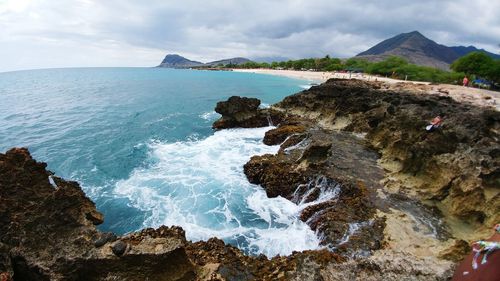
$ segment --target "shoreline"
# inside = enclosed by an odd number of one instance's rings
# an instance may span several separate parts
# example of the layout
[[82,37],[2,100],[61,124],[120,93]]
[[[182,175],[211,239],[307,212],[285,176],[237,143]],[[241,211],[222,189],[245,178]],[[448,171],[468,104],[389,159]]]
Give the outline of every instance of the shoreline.
[[[162,280],[173,276],[181,280],[211,280],[215,276],[220,280],[233,280],[241,272],[257,280],[304,280],[304,274],[326,280],[360,280],[365,276],[372,276],[372,280],[448,280],[453,273],[455,264],[469,252],[468,246],[474,237],[441,226],[441,221],[456,215],[466,221],[476,221],[470,225],[480,237],[488,234],[485,228],[497,220],[495,195],[486,197],[487,189],[496,176],[494,153],[499,150],[497,126],[498,112],[483,114],[486,109],[458,103],[449,98],[426,95],[422,89],[428,85],[371,83],[354,80],[333,80],[283,99],[275,108],[259,109],[255,99],[236,97],[217,103],[215,110],[223,116],[212,125],[218,129],[263,127],[271,121],[281,125],[265,133],[264,144],[281,146],[276,154],[255,155],[242,167],[249,183],[261,185],[269,198],[281,196],[285,200],[307,204],[300,211],[300,217],[322,240],[324,245],[336,248],[298,251],[286,256],[251,256],[217,238],[195,241],[186,240],[185,230],[176,226],[143,229],[123,235],[102,232],[95,226],[104,223],[104,217],[76,182],[67,181],[46,170],[46,164],[34,160],[26,148],[14,148],[0,155],[0,170],[5,186],[0,193],[0,206],[4,206],[6,219],[0,224],[6,231],[0,251],[6,258],[0,264],[5,267],[5,276],[36,276],[30,279],[79,279],[100,280],[104,278],[122,280]],[[433,116],[437,110],[444,110],[448,118],[445,128],[429,134],[423,130],[425,120]],[[439,206],[440,213],[422,203],[429,198]],[[40,236],[49,237],[52,243],[40,243]],[[365,133],[363,140],[354,134]]]
[[323,83],[332,78],[339,79],[352,79],[368,81],[383,82],[390,86],[388,88],[395,88],[399,90],[403,88],[407,89],[416,90],[420,93],[425,94],[434,94],[442,96],[448,96],[459,102],[469,103],[483,107],[491,107],[500,112],[500,92],[456,85],[446,84],[434,84],[429,82],[411,81],[407,81],[383,77],[379,77],[362,73],[357,73],[321,72],[290,70],[258,69],[231,69],[236,72],[262,74],[279,76],[297,79],[308,80],[314,83]]
[[375,76],[362,73],[345,73],[337,72],[315,71],[284,70],[264,69],[232,69],[232,71],[239,72],[274,75],[286,77],[300,79],[310,80],[310,81],[323,83],[332,78],[341,79],[354,79],[370,81],[378,81],[390,83],[394,83],[407,82],[417,84],[422,84],[426,85],[430,84],[429,82],[409,81],[400,80],[396,79]]

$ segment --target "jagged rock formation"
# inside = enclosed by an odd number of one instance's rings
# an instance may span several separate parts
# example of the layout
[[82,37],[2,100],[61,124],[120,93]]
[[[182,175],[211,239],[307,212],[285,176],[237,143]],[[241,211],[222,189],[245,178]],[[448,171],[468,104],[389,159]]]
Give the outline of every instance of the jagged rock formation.
[[[281,144],[278,154],[255,156],[245,165],[244,170],[250,182],[262,185],[269,197],[282,196],[304,207],[300,218],[321,236],[322,243],[335,252],[352,258],[347,262],[325,270],[333,280],[360,280],[365,276],[368,280],[403,279],[411,273],[433,280],[448,277],[453,264],[444,260],[459,261],[469,250],[468,243],[479,238],[484,238],[490,226],[500,220],[500,202],[499,145],[500,113],[494,110],[456,102],[444,94],[440,95],[421,94],[426,89],[404,84],[391,85],[350,80],[332,80],[287,98],[271,108],[282,112],[283,120],[278,127],[267,132],[263,142],[270,145]],[[429,134],[424,128],[432,118],[439,114],[445,114],[445,125]],[[378,269],[369,271],[371,276],[353,269],[367,262]],[[397,274],[393,272],[395,264],[405,264],[406,268]]]
[[162,227],[156,230],[148,229],[121,237],[99,232],[94,226],[103,222],[103,216],[96,209],[94,203],[87,198],[76,182],[66,181],[53,175],[45,169],[46,164],[34,161],[26,149],[13,149],[4,154],[0,154],[0,219],[1,262],[0,269],[15,280],[192,280],[195,276],[193,264],[189,261],[185,249],[186,240],[182,229],[174,227],[170,228]]
[[[356,276],[369,276],[382,273],[377,267],[392,262],[387,260],[373,261],[365,260],[365,264],[374,264],[369,266],[361,266],[357,263],[347,262],[346,258],[327,250],[305,251],[285,257],[278,256],[270,260],[264,256],[252,257],[244,255],[240,250],[216,238],[194,243],[186,241],[184,231],[178,227],[161,227],[157,229],[147,229],[119,237],[111,233],[101,233],[94,226],[102,222],[102,215],[96,211],[94,204],[85,196],[77,183],[60,179],[45,169],[46,164],[34,161],[26,149],[12,149],[0,156],[0,243],[0,277],[5,280],[209,280],[344,280],[336,265]],[[399,268],[388,269],[396,276],[391,280],[411,277],[411,274],[420,274],[422,281],[435,276],[434,272],[422,272],[423,267],[402,272]]]
[[[367,134],[366,139],[372,147],[382,154],[381,163],[390,172],[385,178],[385,186],[402,192],[412,197],[434,201],[443,211],[473,224],[490,226],[500,220],[500,153],[500,112],[490,109],[486,109],[458,103],[445,96],[432,96],[409,92],[400,88],[398,93],[384,85],[358,81],[331,80],[326,83],[312,88],[306,92],[287,97],[276,106],[282,110],[307,116],[314,112],[316,119],[345,131]],[[432,133],[428,133],[423,129],[433,117],[441,113],[445,115],[445,123],[442,128]]]
[[483,52],[494,58],[500,58],[500,56],[472,46],[466,47],[461,46],[449,47],[439,44],[427,38],[417,31],[407,33],[403,33],[383,41],[369,49],[355,56],[373,61],[380,61],[392,56],[399,56],[404,58],[414,64],[428,66],[448,70],[451,63],[460,57],[475,51]]
[[278,123],[281,119],[281,115],[277,112],[269,110],[259,110],[260,100],[253,98],[249,98],[236,96],[232,96],[226,101],[218,102],[215,111],[223,116],[211,126],[215,129],[221,129],[239,127],[247,128],[268,126],[271,123]]

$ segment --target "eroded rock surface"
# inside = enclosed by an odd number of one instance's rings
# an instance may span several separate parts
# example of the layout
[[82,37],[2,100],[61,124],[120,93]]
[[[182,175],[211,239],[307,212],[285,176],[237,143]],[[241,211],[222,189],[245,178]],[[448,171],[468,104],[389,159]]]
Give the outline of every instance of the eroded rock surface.
[[[489,228],[500,220],[500,175],[498,171],[500,156],[500,113],[492,109],[458,103],[445,96],[429,95],[399,84],[397,88],[380,83],[373,83],[351,80],[331,80],[326,83],[288,97],[271,108],[284,114],[282,123],[267,133],[263,143],[271,145],[282,144],[277,155],[253,156],[243,169],[250,182],[262,185],[269,197],[282,196],[303,207],[300,218],[317,232],[323,244],[333,251],[351,258],[349,262],[335,268],[346,266],[347,275],[332,268],[326,271],[332,274],[327,280],[363,280],[364,276],[371,280],[389,279],[436,280],[448,278],[454,266],[468,251],[468,243],[483,237]],[[428,133],[424,127],[438,114],[445,115],[443,127]],[[397,262],[408,265],[399,272]]]
[[281,113],[267,109],[263,110],[259,110],[260,100],[253,98],[249,98],[236,96],[232,96],[226,101],[218,102],[215,109],[216,112],[222,115],[220,119],[213,123],[213,129],[222,129],[238,127],[246,128],[263,127],[279,123],[281,120]]
[[[122,236],[98,231],[95,225],[103,222],[103,217],[96,209],[94,203],[87,198],[76,182],[65,181],[46,170],[46,164],[34,161],[26,148],[14,148],[0,155],[0,219],[0,280],[164,280],[317,280],[321,269],[331,263],[337,263],[345,261],[344,257],[326,250],[295,253],[287,257],[277,257],[270,259],[264,256],[253,257],[245,255],[238,249],[216,238],[194,243],[186,240],[184,231],[179,227],[160,227],[156,229],[149,228]],[[307,271],[313,275],[304,275]]]
[[[195,276],[194,267],[188,258],[185,249],[186,240],[182,230],[174,227],[170,228],[149,229],[121,237],[99,232],[94,225],[103,223],[103,215],[97,211],[93,202],[87,198],[77,183],[56,177],[46,170],[46,164],[37,162],[32,158],[27,150],[22,148],[14,148],[0,155],[0,270],[11,280],[193,280]],[[49,177],[53,178],[53,184],[49,181]]]
[[[312,117],[326,128],[365,134],[368,144],[381,154],[381,164],[387,171],[385,178],[385,188],[404,193],[415,198],[433,201],[444,212],[483,229],[488,229],[500,220],[500,112],[490,109],[458,103],[446,96],[433,96],[410,91],[399,85],[398,92],[382,83],[372,83],[354,80],[331,80],[309,90],[286,98],[275,106],[286,113],[308,117]],[[426,132],[424,128],[432,118],[439,114],[445,114],[444,122],[441,128],[431,133]]]

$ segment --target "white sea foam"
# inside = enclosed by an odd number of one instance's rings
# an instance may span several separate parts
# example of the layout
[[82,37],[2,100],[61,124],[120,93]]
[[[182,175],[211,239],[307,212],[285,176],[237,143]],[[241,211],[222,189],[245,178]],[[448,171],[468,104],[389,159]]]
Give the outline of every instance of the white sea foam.
[[172,143],[150,143],[150,160],[155,163],[149,167],[134,170],[128,179],[119,181],[114,189],[115,195],[128,198],[132,206],[151,214],[144,222],[143,227],[156,227],[162,225],[179,225],[185,229],[188,239],[195,240],[207,239],[215,236],[237,245],[249,253],[255,254],[262,253],[269,256],[289,254],[293,251],[319,248],[319,240],[311,229],[298,218],[303,207],[281,197],[268,198],[261,187],[249,184],[243,172],[243,165],[254,155],[277,152],[279,146],[267,146],[261,143],[264,133],[272,127],[252,129],[235,129],[219,131],[206,139]]
[[371,224],[373,222],[371,221],[364,221],[366,222],[361,222],[349,223],[349,227],[347,231],[344,235],[340,240],[338,244],[339,245],[341,245],[347,243],[350,239],[351,236],[355,234],[358,230]]
[[203,119],[208,121],[212,121],[218,119],[221,115],[214,111],[209,111],[211,112],[206,112],[202,114],[199,115],[199,117]]

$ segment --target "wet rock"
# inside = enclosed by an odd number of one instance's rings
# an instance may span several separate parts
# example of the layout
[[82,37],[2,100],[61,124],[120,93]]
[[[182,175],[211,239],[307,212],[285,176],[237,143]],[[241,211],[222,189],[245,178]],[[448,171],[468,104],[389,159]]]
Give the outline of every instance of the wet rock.
[[303,125],[297,124],[295,125],[282,125],[275,129],[270,130],[266,132],[263,141],[266,145],[276,145],[280,144],[284,141],[291,135],[303,133],[306,129]]
[[262,185],[266,191],[267,197],[274,197],[281,196],[287,198],[291,198],[293,192],[299,184],[307,182],[308,175],[294,170],[293,169],[286,160],[278,158],[272,155],[267,154],[260,156],[253,156],[244,166],[244,172],[250,182],[256,184]]
[[[46,170],[46,164],[37,162],[32,159],[27,149],[17,148],[0,155],[0,240],[0,273],[17,280],[193,280],[195,275],[193,266],[186,254],[184,233],[175,228],[162,228],[135,233],[120,237],[121,241],[114,244],[112,249],[108,247],[95,248],[105,241],[109,242],[115,239],[113,234],[103,234],[96,229],[95,224],[101,221],[102,216],[96,209],[94,203],[87,198],[77,183],[69,181],[53,176],[58,188],[53,187],[47,178],[53,174]],[[134,243],[126,252],[127,245]],[[117,259],[115,255],[121,255],[121,259]]]
[[231,96],[227,101],[223,102],[218,102],[215,108],[216,112],[224,116],[235,116],[239,114],[242,114],[250,112],[256,112],[261,102],[259,99],[254,98],[250,98],[235,96]]
[[[494,188],[500,180],[500,173],[495,172],[500,161],[496,152],[500,147],[500,112],[454,101],[450,97],[419,93],[420,88],[403,85],[381,87],[369,82],[353,80],[332,80],[326,83],[286,98],[274,107],[286,113],[300,114],[306,118],[316,116],[316,121],[326,127],[338,120],[350,120],[341,130],[366,134],[366,139],[370,146],[378,151],[382,157],[381,163],[387,164],[392,173],[388,180],[391,187],[425,200],[429,199],[439,201],[447,213],[472,223],[479,223],[487,226],[495,223],[499,219],[500,201]],[[429,134],[424,128],[432,118],[441,113],[445,114],[443,127]]]
[[280,146],[280,148],[279,153],[283,153],[297,146],[301,145],[301,144],[305,145],[307,144],[303,143],[308,138],[308,134],[304,133],[302,134],[295,134],[288,137]]
[[327,139],[323,139],[315,138],[305,149],[299,161],[306,160],[310,161],[311,162],[319,162],[327,159],[328,156],[332,147],[332,143],[331,141]]
[[214,122],[212,127],[215,129],[220,129],[240,127],[245,128],[265,127],[271,124],[278,124],[282,118],[281,113],[270,109],[259,109],[260,100],[253,98],[249,98],[236,96],[232,96],[226,101],[218,102],[215,111],[223,116],[220,119]]

